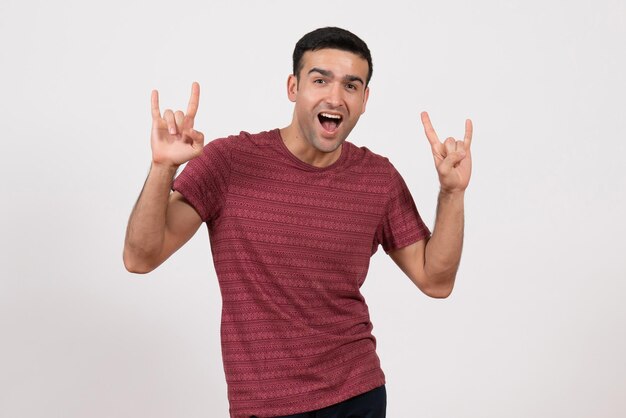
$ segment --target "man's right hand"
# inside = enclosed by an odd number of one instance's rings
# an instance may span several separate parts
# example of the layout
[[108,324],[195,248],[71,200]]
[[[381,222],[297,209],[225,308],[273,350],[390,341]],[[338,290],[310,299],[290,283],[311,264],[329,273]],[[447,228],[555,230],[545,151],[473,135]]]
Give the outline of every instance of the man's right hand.
[[151,143],[153,164],[165,167],[176,168],[200,154],[204,145],[204,135],[200,132],[193,129],[195,116],[199,105],[199,84],[194,81],[186,114],[179,110],[175,112],[169,109],[165,110],[162,117],[160,113],[158,91],[153,89],[151,97],[152,121]]
[[141,193],[131,213],[127,228],[123,256],[125,266],[128,271],[136,273],[147,273],[158,266],[186,242],[197,230],[202,222],[200,216],[179,192],[171,192],[173,177],[178,167],[201,153],[204,145],[204,134],[193,129],[194,121],[199,101],[199,84],[193,82],[191,96],[186,115],[182,111],[172,112],[168,108],[161,117],[157,90],[152,91],[151,104],[153,121],[151,134],[152,166]]

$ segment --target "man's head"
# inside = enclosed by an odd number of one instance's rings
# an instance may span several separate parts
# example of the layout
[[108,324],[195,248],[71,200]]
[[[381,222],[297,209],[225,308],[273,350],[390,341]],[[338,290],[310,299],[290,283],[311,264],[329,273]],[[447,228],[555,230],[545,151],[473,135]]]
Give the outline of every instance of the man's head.
[[293,52],[293,73],[299,81],[301,72],[303,66],[302,59],[306,51],[315,51],[323,49],[335,49],[354,53],[367,61],[368,67],[368,73],[365,82],[367,87],[372,76],[373,70],[372,60],[369,48],[366,43],[357,36],[346,30],[335,27],[327,27],[317,29],[304,35],[297,43]]
[[372,71],[370,52],[365,43],[350,32],[337,28],[322,28],[307,34],[298,42],[294,51],[294,74],[290,74],[287,81],[287,91],[289,100],[295,103],[292,123],[283,133],[295,141],[287,140],[294,147],[292,151],[304,161],[312,161],[318,164],[325,164],[334,161],[341,154],[341,146],[350,133],[365,110],[369,92],[368,84]]

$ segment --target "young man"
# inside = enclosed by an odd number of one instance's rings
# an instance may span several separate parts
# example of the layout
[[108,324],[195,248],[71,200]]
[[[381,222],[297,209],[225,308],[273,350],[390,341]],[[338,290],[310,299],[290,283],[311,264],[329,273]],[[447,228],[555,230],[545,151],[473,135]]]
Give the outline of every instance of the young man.
[[[422,221],[403,179],[387,159],[345,140],[366,108],[373,62],[366,44],[352,33],[338,28],[322,28],[305,35],[295,46],[293,74],[287,80],[287,95],[295,105],[291,124],[283,129],[218,139],[204,145],[204,136],[193,128],[199,101],[199,85],[194,82],[187,112],[166,110],[161,116],[157,91],[152,91],[152,166],[142,192],[129,219],[124,250],[124,264],[130,272],[145,273],[157,267],[189,239],[204,221],[208,227],[212,253],[223,301],[221,340],[231,417],[385,417],[385,380],[376,352],[368,310],[359,290],[365,279],[371,256],[380,244],[409,278],[427,295],[438,298],[448,297],[453,287],[462,249],[464,193],[470,179],[472,123],[466,120],[464,141],[439,141],[426,113],[422,113],[422,122],[433,153],[441,187],[433,236]],[[173,180],[179,165],[189,162],[180,175]]]

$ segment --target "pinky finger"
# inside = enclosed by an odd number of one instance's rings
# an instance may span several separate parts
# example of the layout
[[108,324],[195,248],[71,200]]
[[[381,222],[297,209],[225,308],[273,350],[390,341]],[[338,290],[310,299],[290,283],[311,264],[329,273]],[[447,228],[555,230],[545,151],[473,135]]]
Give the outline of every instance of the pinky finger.
[[465,129],[464,142],[466,143],[466,147],[469,149],[470,146],[472,141],[473,131],[473,124],[471,120],[472,119],[466,119],[465,125]]

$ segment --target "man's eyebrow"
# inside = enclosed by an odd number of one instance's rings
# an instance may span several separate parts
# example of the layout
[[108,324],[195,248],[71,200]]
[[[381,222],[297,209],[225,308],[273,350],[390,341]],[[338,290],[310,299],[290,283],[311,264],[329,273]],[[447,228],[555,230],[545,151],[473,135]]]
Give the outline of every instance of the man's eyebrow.
[[333,74],[332,71],[327,70],[316,67],[314,67],[309,70],[307,74],[310,74],[314,72],[317,72],[324,76],[333,78]]
[[[312,67],[308,72],[308,74],[310,74],[316,72],[322,75],[323,76],[333,78],[334,76],[333,72],[331,71],[316,67]],[[365,85],[363,79],[355,75],[347,75],[342,78],[346,82],[359,82],[363,85]]]
[[359,82],[363,85],[365,85],[364,81],[359,77],[354,75],[348,75],[344,76],[344,81],[351,82]]

